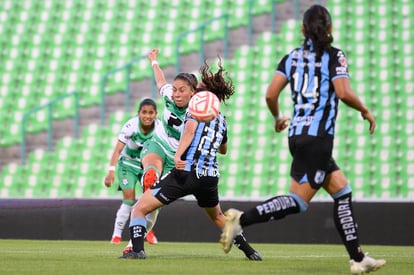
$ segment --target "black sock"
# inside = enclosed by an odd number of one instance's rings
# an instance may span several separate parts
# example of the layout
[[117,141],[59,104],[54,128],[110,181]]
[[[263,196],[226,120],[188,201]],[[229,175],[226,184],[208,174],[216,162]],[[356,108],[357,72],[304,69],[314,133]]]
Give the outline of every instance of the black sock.
[[299,213],[299,206],[292,196],[287,195],[283,195],[274,197],[260,204],[259,204],[245,212],[240,218],[240,225],[243,227],[253,224],[267,222],[272,219],[276,219],[275,220],[284,218],[286,215],[290,214]]
[[338,198],[334,199],[334,219],[337,230],[349,254],[350,258],[358,262],[362,261],[364,255],[360,247],[359,242],[357,229],[357,225],[354,218],[352,207],[352,193],[349,193]]
[[242,233],[241,233],[235,237],[234,242],[235,246],[239,249],[243,251],[246,256],[248,256],[256,252],[249,244],[246,239]]
[[133,251],[135,252],[139,252],[142,250],[144,250],[144,238],[146,233],[146,229],[144,226],[140,225],[137,225],[129,227],[131,240],[133,245]]

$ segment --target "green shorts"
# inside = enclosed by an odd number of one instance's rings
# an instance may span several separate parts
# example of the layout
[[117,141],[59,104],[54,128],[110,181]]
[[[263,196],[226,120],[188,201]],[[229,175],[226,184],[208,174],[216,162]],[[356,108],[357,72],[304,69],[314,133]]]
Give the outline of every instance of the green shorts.
[[117,174],[118,178],[119,186],[118,190],[135,189],[137,183],[140,182],[143,172],[142,167],[140,162],[132,160],[127,159],[123,157],[121,157],[118,162]]
[[144,156],[150,153],[154,153],[158,155],[162,158],[163,162],[163,168],[162,175],[166,174],[168,172],[173,168],[175,167],[174,158],[174,154],[176,153],[170,150],[169,150],[160,143],[155,140],[152,139],[148,140],[144,143],[143,151],[142,149],[141,153],[141,157],[140,155],[141,160],[142,160]]

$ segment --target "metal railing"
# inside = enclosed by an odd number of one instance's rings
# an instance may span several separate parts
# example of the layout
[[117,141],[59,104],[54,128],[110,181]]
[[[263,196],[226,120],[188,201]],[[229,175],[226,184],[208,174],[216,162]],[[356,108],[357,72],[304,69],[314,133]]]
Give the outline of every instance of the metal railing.
[[48,151],[52,151],[53,137],[52,121],[53,119],[53,107],[59,102],[63,100],[68,97],[74,97],[74,106],[75,104],[74,113],[74,118],[75,122],[74,129],[74,133],[75,137],[79,137],[79,118],[78,114],[79,104],[79,96],[78,92],[74,91],[60,96],[53,100],[43,105],[39,106],[24,113],[23,115],[21,127],[21,163],[25,165],[26,159],[26,136],[27,120],[29,116],[42,110],[48,108],[47,124],[48,122],[48,140],[47,138]]
[[[53,141],[52,120],[52,107],[58,102],[69,96],[74,96],[75,100],[75,108],[74,112],[75,122],[75,136],[78,137],[79,117],[78,119],[79,97],[78,92],[70,92],[59,97],[44,105],[35,108],[27,112],[23,115],[22,126],[22,133],[21,156],[22,163],[24,164],[26,157],[26,143],[25,139],[26,133],[26,125],[27,119],[30,115],[39,111],[45,108],[49,108],[48,115],[48,149],[51,150]],[[216,21],[221,20],[225,20],[224,35],[224,57],[227,58],[229,54],[229,15],[226,13],[206,21],[194,29],[184,32],[176,39],[176,72],[179,73],[180,69],[180,46],[183,39],[192,33],[200,32],[200,67],[204,62],[205,56],[204,52],[205,40],[205,32],[206,28]],[[119,72],[125,71],[125,98],[126,112],[128,112],[130,107],[131,95],[130,91],[131,71],[132,65],[146,58],[147,58],[146,54],[133,59],[127,63],[104,74],[101,79],[100,96],[101,103],[100,106],[100,121],[103,126],[105,123],[105,89],[108,78],[113,75]],[[249,2],[248,27],[248,41],[249,45],[253,45],[253,29],[254,25],[253,20],[254,16],[254,5],[257,1],[251,0]],[[272,33],[276,31],[277,8],[278,2],[277,0],[272,0],[272,7],[271,17],[272,23]],[[295,14],[296,20],[299,16],[299,0],[295,0]],[[152,82],[151,89],[151,94],[153,98],[155,95],[155,84]]]
[[[294,0],[294,19],[297,20],[301,20],[301,16],[300,11],[301,0]],[[275,27],[273,27],[273,23],[274,25],[276,21],[276,17],[277,7],[280,1],[278,0],[272,0],[272,16],[275,15],[272,18],[272,30],[275,30]],[[317,0],[316,2],[317,4],[321,4],[322,2],[322,0]]]
[[[125,102],[126,108],[126,112],[129,112],[131,97],[130,89],[131,71],[132,65],[146,58],[147,58],[146,54],[133,59],[127,63],[104,74],[101,79],[101,83],[100,96],[101,100],[100,113],[100,119],[101,125],[105,125],[105,99],[104,101],[105,94],[105,90],[106,84],[108,77],[122,71],[125,71],[125,94],[126,98]],[[152,98],[155,92],[153,86],[151,92]]]

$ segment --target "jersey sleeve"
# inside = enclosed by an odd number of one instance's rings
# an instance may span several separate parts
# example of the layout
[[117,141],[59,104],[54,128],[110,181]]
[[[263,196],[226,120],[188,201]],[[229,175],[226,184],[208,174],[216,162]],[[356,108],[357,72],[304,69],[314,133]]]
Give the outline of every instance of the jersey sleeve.
[[335,50],[331,52],[330,60],[329,65],[329,72],[331,76],[332,81],[338,78],[344,77],[349,79],[349,75],[347,61],[345,55],[342,50],[336,49]]
[[223,145],[227,144],[228,140],[228,134],[227,121],[225,116],[223,114],[223,119],[224,129],[225,129],[223,133],[223,138],[221,144],[222,145]]
[[228,139],[227,130],[223,133],[223,138],[221,144],[222,145],[228,144],[227,143]]
[[163,97],[168,97],[170,99],[172,98],[173,86],[170,84],[168,83],[166,84],[160,88],[160,95]]
[[287,78],[289,78],[289,75],[287,71],[286,62],[289,56],[290,55],[285,55],[279,63],[275,72],[280,74],[286,77]]
[[184,121],[191,120],[192,120],[199,122],[190,114],[192,113],[186,112],[184,119]]
[[133,124],[134,118],[129,120],[128,120],[123,126],[120,133],[118,137],[118,140],[125,144],[126,144],[128,139],[132,134],[134,129],[133,128]]

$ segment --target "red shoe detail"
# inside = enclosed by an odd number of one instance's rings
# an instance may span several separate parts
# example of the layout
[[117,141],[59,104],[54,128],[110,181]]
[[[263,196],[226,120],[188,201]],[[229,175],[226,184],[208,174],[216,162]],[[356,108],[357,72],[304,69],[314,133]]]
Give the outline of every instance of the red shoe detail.
[[150,168],[145,173],[143,179],[143,184],[144,192],[149,189],[150,189],[157,180],[158,178],[156,171],[154,169]]
[[127,254],[132,251],[133,251],[133,248],[130,246],[126,246],[123,251],[123,255]]
[[120,244],[122,240],[122,238],[118,236],[114,236],[111,240],[111,242],[109,243],[114,244]]
[[158,242],[157,237],[155,235],[153,230],[151,230],[147,233],[146,238],[147,242],[150,244],[157,244]]

